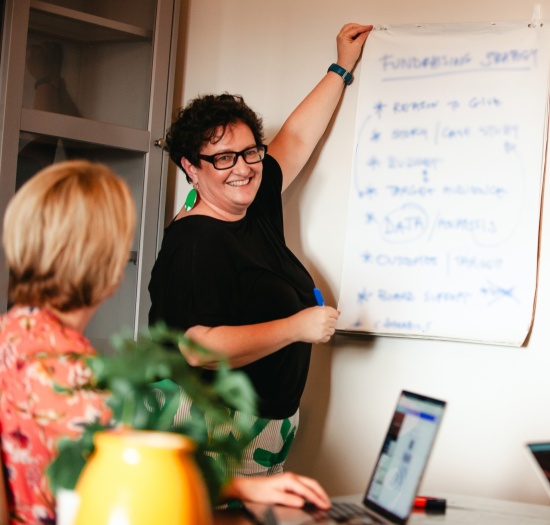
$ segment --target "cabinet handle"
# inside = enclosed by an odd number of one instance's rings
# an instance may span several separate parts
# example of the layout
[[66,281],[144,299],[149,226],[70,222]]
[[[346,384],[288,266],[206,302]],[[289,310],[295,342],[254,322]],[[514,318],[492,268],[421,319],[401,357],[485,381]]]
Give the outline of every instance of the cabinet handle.
[[165,143],[164,138],[158,138],[154,143],[155,146],[159,148],[164,149],[165,147]]

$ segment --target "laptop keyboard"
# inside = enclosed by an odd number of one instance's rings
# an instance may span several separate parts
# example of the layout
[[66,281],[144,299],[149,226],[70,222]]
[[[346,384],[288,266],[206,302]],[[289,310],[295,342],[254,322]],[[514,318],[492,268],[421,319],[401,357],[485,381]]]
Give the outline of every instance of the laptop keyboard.
[[358,517],[362,518],[361,523],[368,524],[374,524],[379,522],[374,520],[373,520],[366,510],[366,509],[359,505],[351,503],[339,502],[333,502],[331,507],[327,512],[316,507],[307,505],[303,509],[313,518],[314,522],[321,522],[326,521],[328,517],[339,523],[344,523],[353,518]]

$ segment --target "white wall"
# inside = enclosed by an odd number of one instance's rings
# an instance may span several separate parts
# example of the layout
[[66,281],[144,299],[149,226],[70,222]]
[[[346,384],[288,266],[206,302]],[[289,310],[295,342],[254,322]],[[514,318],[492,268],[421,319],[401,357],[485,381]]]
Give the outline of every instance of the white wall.
[[[405,388],[448,400],[448,410],[422,485],[423,492],[446,491],[542,503],[549,502],[524,454],[523,445],[527,440],[550,440],[550,225],[543,222],[538,296],[532,335],[523,349],[428,340],[369,337],[355,338],[336,336],[330,344],[315,347],[310,374],[302,406],[300,431],[288,463],[295,470],[318,478],[332,495],[362,492],[373,465],[399,391]],[[291,111],[321,77],[335,57],[335,37],[341,26],[350,21],[379,24],[479,21],[529,20],[534,6],[522,0],[278,0],[183,0],[176,107],[199,94],[227,91],[243,95],[246,101],[262,115],[269,139]],[[342,258],[358,82],[347,88],[332,126],[298,181],[284,194],[287,240],[324,291],[327,302],[335,305],[338,295]],[[170,219],[183,203],[187,191],[182,174],[172,173],[167,208]],[[550,15],[550,0],[540,0],[542,16]]]

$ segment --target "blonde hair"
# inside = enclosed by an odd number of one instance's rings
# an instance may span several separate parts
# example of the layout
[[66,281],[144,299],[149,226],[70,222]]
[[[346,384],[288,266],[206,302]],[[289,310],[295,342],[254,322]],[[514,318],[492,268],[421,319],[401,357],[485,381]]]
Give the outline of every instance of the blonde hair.
[[54,164],[42,170],[21,187],[8,204],[3,223],[3,243],[10,272],[9,293],[12,303],[34,306],[49,306],[64,312],[79,308],[96,306],[113,293],[120,282],[128,258],[135,225],[135,207],[128,185],[106,166],[82,160]]

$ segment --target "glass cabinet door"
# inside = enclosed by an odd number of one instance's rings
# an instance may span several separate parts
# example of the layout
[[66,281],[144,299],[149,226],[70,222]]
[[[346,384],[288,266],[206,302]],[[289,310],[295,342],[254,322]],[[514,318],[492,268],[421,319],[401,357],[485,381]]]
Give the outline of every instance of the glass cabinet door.
[[[135,333],[146,327],[149,304],[147,285],[162,231],[165,193],[164,186],[167,160],[154,141],[163,136],[171,118],[172,78],[179,0],[5,0],[6,5],[1,68],[0,102],[1,106],[0,186],[7,189],[0,198],[0,211],[3,216],[9,196],[42,168],[56,161],[80,158],[101,162],[109,166],[127,181],[132,190],[137,210],[137,227],[123,283],[114,296],[101,306],[88,326],[86,334],[98,349],[107,348],[110,335],[128,327]],[[0,293],[0,312],[8,303],[3,289]],[[8,281],[3,274],[0,285]]]
[[[153,28],[150,23],[154,20],[156,0],[134,0],[130,10],[128,2],[99,1],[51,1],[31,2],[26,50],[26,64],[23,107],[65,114],[134,128],[147,129],[148,124],[152,66]],[[144,25],[132,25],[126,18],[138,13],[142,20],[134,20]]]

